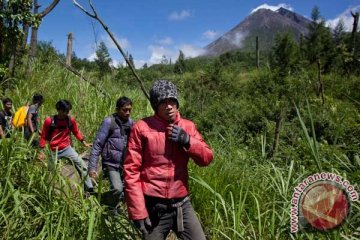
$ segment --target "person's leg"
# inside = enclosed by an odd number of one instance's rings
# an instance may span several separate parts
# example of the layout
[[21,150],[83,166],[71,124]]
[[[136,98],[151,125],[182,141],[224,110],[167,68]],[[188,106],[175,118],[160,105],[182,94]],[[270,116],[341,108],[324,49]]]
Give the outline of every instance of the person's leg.
[[29,127],[25,126],[23,128],[24,138],[27,140],[29,140],[31,136],[30,130]]
[[109,171],[108,171],[111,188],[115,192],[119,195],[119,199],[122,196],[123,192],[123,182],[122,184],[120,173],[118,169],[109,169]]
[[77,170],[83,179],[84,177],[85,179],[85,184],[86,190],[93,190],[93,185],[89,176],[88,175],[87,171],[87,167],[84,161],[83,160],[75,150],[70,146],[66,148],[61,152],[59,150],[58,157],[58,158],[65,157],[63,158],[67,158],[72,161]]
[[182,232],[178,232],[177,229],[177,224],[175,223],[173,227],[173,229],[176,233],[180,239],[187,240],[195,240],[193,239],[200,240],[206,240],[205,235],[199,220],[197,217],[193,208],[190,201],[188,201],[183,204],[182,208],[183,212],[183,219],[184,231]]
[[143,234],[143,239],[146,240],[165,240],[171,229],[174,222],[173,220],[174,216],[174,212],[170,209],[168,209],[166,205],[162,204],[161,204],[154,198],[145,196],[146,206],[152,226],[149,232]]
[[[123,198],[123,184],[121,180],[119,169],[118,169],[111,167],[106,167],[106,171],[108,174],[109,179],[111,187],[111,190],[103,195],[103,199],[108,203],[107,205],[112,208],[112,212],[116,215],[121,211],[119,207],[120,202]],[[110,200],[109,198],[110,195]]]
[[174,212],[164,212],[166,213],[162,213],[159,217],[156,213],[151,214],[150,217],[152,224],[152,229],[147,233],[143,234],[143,239],[146,240],[165,240],[170,231],[173,221]]

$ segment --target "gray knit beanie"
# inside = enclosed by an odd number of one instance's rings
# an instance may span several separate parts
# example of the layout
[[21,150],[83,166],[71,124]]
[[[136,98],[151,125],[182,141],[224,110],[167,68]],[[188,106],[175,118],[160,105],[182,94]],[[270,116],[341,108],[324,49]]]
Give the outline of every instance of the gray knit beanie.
[[153,109],[155,110],[162,100],[169,98],[175,99],[177,102],[177,107],[179,107],[178,94],[176,86],[171,82],[167,80],[159,80],[155,81],[150,91],[150,102]]

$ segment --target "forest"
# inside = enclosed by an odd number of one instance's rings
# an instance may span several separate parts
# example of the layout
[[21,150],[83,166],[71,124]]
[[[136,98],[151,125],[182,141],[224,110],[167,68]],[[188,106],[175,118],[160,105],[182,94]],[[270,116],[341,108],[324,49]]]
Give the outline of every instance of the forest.
[[[149,90],[155,79],[169,79],[176,84],[180,93],[180,110],[183,117],[193,120],[206,141],[214,151],[215,159],[209,167],[201,168],[190,162],[190,184],[192,203],[202,223],[208,239],[360,239],[360,201],[353,201],[345,223],[329,231],[318,231],[307,225],[305,231],[291,232],[291,201],[295,188],[307,177],[317,173],[333,173],[345,179],[359,192],[360,172],[360,36],[355,19],[359,19],[359,13],[354,13],[354,30],[348,33],[341,22],[333,30],[327,27],[318,7],[313,7],[308,35],[296,42],[291,33],[279,33],[272,48],[261,52],[258,67],[255,49],[230,51],[216,57],[206,57],[188,58],[181,50],[177,59],[173,63],[164,57],[162,63],[135,69],[145,89]],[[93,141],[102,119],[114,112],[114,103],[119,96],[128,96],[134,103],[132,117],[136,120],[152,115],[153,111],[133,72],[134,66],[131,54],[126,56],[128,64],[124,66],[113,66],[107,46],[103,41],[99,43],[94,61],[80,58],[73,52],[70,58],[56,49],[51,43],[38,40],[36,35],[41,23],[56,5],[58,1],[54,0],[42,13],[33,10],[36,0],[0,1],[0,80],[2,97],[9,97],[13,100],[14,110],[30,101],[34,93],[41,93],[46,100],[40,110],[40,123],[55,111],[55,103],[60,99],[69,99],[73,105],[71,115],[75,117],[88,142]],[[140,239],[139,234],[127,218],[126,205],[122,205],[124,213],[113,217],[102,204],[98,196],[83,198],[81,186],[69,187],[72,183],[58,171],[55,175],[48,172],[46,163],[37,159],[38,149],[31,147],[31,143],[23,139],[21,131],[14,131],[10,139],[0,139],[0,239]],[[90,151],[73,140],[75,148],[82,152]],[[104,180],[99,182],[98,191],[106,188],[108,183]]]

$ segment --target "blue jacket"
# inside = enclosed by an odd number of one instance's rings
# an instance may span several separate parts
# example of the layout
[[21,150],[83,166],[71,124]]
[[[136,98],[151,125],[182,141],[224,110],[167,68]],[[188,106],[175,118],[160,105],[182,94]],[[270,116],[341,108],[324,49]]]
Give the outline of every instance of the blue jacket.
[[[110,166],[117,168],[122,167],[123,161],[123,156],[127,143],[128,136],[126,134],[122,135],[121,132],[122,132],[118,124],[114,124],[114,119],[113,115],[105,118],[102,123],[98,131],[93,144],[90,155],[89,164],[89,171],[96,171],[97,167],[98,159],[101,153],[102,159],[102,164]],[[129,119],[128,124],[132,127],[133,123],[133,119]],[[113,125],[113,127],[110,126]]]

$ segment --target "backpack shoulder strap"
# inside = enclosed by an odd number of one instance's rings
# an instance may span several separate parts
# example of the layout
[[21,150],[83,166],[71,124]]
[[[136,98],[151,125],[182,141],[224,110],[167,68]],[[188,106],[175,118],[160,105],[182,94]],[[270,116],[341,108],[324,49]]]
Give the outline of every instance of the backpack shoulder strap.
[[51,121],[48,132],[46,138],[46,139],[50,141],[51,135],[54,130],[56,127],[56,115],[53,115],[49,116],[51,120]]
[[53,128],[57,127],[56,126],[56,115],[52,115],[50,116],[51,122],[50,127]]
[[109,132],[109,136],[111,136],[114,132],[117,124],[115,120],[115,116],[112,114],[110,117],[111,120]]
[[71,132],[73,128],[73,124],[72,121],[71,116],[68,116],[68,127]]
[[120,129],[121,135],[124,135],[124,132],[122,127],[121,124],[120,120],[117,118],[115,114],[113,114],[109,117],[111,118],[110,128],[108,137],[110,137],[114,132],[117,127],[117,125]]

